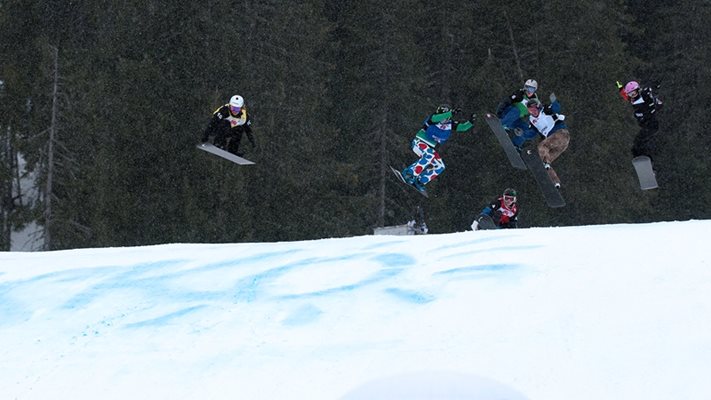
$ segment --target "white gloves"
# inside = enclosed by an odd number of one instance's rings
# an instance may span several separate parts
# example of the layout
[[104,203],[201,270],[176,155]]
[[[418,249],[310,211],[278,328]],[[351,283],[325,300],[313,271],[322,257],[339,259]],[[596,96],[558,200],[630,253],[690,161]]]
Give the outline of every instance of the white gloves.
[[474,231],[478,230],[478,224],[479,224],[477,220],[476,221],[475,219],[471,225],[472,230]]

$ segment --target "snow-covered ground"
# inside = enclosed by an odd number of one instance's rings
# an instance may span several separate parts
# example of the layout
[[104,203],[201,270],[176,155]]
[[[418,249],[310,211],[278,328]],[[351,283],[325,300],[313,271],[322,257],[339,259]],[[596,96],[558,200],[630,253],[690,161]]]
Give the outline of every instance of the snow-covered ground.
[[711,260],[707,249],[711,220],[663,223],[485,231],[403,237],[375,236],[296,242],[222,245],[172,244],[145,247],[93,249],[30,253],[0,252],[0,386],[3,399],[393,399],[397,398],[570,400],[633,399],[710,399],[711,393]]

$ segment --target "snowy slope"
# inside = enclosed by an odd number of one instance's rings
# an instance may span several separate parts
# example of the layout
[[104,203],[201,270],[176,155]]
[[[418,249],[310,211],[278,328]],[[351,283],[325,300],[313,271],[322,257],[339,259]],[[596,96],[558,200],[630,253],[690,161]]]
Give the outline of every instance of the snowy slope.
[[527,229],[400,237],[373,236],[298,242],[222,245],[174,244],[148,247],[91,249],[36,253],[0,253],[0,386],[6,399],[323,399],[428,398],[497,399],[711,399],[711,264],[707,249],[711,220],[646,224]]

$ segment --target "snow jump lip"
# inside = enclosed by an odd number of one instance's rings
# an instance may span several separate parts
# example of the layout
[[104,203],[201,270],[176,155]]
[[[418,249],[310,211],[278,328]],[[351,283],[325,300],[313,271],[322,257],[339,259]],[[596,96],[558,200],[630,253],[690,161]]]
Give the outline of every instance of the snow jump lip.
[[380,400],[425,398],[475,400],[503,399],[512,400],[529,400],[529,398],[512,388],[506,385],[491,379],[476,375],[458,372],[438,371],[421,371],[419,372],[400,374],[376,379],[365,383],[348,392],[341,400]]

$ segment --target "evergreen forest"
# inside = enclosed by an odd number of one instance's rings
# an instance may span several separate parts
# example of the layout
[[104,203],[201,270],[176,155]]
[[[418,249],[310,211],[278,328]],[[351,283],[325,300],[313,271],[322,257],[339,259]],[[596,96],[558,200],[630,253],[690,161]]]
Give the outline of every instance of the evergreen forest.
[[[375,227],[404,224],[422,208],[431,234],[465,231],[486,203],[509,187],[518,189],[521,227],[583,225],[701,219],[711,218],[711,168],[709,159],[711,114],[711,0],[537,0],[515,3],[496,0],[389,1],[353,0],[136,1],[0,0],[0,212],[2,219],[0,250],[10,250],[10,233],[34,221],[39,226],[44,250],[168,243],[274,242],[372,234]],[[572,136],[569,148],[555,163],[567,206],[549,209],[530,173],[512,168],[482,116],[530,78],[537,79],[542,100],[555,92]],[[444,173],[428,186],[428,200],[396,181],[388,166],[401,168],[417,160],[409,145],[424,119],[443,103],[463,108],[463,116],[478,115],[474,130],[454,136],[438,149],[447,167]],[[632,141],[639,129],[629,105],[618,94],[615,83],[631,80],[655,88],[663,102],[654,160],[660,189],[640,191],[631,162]],[[195,148],[214,111],[236,93],[244,97],[258,146],[254,149],[243,139],[244,155],[258,164],[241,167]]]

